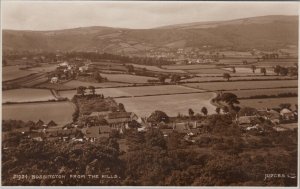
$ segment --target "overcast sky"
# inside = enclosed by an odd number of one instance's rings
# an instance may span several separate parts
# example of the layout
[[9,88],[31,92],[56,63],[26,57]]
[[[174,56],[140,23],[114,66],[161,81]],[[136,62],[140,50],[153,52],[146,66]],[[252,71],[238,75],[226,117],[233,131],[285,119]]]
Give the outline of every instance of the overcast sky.
[[104,26],[130,28],[151,28],[160,26],[201,21],[205,21],[228,20],[232,19],[250,17],[268,15],[298,15],[299,6],[298,2],[240,2],[239,3],[233,2],[157,2],[102,2],[97,2],[93,1],[89,2],[82,2],[78,1],[74,2],[59,2],[55,1],[49,2],[42,2],[34,1],[28,2],[14,1],[12,2],[4,1],[1,7],[2,11],[2,27],[5,29],[30,30],[49,30],[91,26]]

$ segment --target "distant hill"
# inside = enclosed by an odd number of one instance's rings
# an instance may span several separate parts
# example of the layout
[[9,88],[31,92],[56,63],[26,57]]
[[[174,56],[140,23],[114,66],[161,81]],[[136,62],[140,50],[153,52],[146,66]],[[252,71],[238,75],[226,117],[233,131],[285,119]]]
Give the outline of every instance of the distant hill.
[[40,50],[45,51],[94,51],[116,53],[133,53],[145,50],[160,48],[175,48],[211,46],[213,48],[229,48],[235,50],[246,50],[255,48],[263,50],[276,49],[284,47],[288,45],[297,45],[298,39],[298,16],[267,16],[247,18],[227,21],[201,22],[173,25],[150,29],[137,29],[115,28],[97,26],[51,31],[29,31],[3,30],[3,50],[17,50],[21,51],[25,50],[32,51]]

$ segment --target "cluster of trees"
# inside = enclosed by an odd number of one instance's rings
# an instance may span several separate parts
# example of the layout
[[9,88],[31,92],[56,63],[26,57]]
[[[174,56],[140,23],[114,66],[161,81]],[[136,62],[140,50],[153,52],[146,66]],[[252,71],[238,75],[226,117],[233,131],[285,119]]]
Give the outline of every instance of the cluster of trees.
[[276,65],[274,68],[274,73],[276,73],[278,75],[287,76],[285,75],[297,76],[298,74],[298,69],[297,65],[294,67],[283,67],[279,65]]

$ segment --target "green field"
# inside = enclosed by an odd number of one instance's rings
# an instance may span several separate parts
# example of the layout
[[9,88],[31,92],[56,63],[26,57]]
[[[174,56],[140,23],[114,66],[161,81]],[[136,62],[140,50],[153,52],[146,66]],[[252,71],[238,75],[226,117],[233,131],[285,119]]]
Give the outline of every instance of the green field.
[[[96,89],[96,93],[100,94],[104,94],[105,97],[124,97],[135,96],[154,95],[171,94],[186,93],[201,92],[201,90],[189,88],[187,87],[176,85],[164,85],[160,86],[150,86],[132,87],[128,87],[110,88]],[[76,90],[70,90],[66,91],[61,91],[59,92],[60,96],[69,98],[70,99],[76,94]]]
[[91,86],[98,87],[114,87],[127,86],[131,84],[120,83],[114,82],[105,82],[99,83],[91,82],[87,82],[75,80],[71,80],[71,81],[64,83],[63,82],[63,86],[64,86],[68,88],[76,88],[80,86],[84,86],[87,87]]
[[42,72],[50,72],[56,70],[57,66],[56,64],[41,64],[41,66],[35,67],[28,69],[29,70],[41,73]]
[[[135,64],[131,64],[135,67],[140,68],[146,68],[148,70],[158,72],[164,72],[179,73],[185,73],[183,70],[179,69],[173,69],[173,70],[158,68],[160,67],[154,66],[143,65]],[[165,68],[165,66],[163,67]]]
[[153,77],[140,76],[125,74],[101,74],[102,77],[106,77],[108,80],[109,81],[125,83],[148,83],[148,80],[158,79]]
[[25,66],[21,66],[15,65],[17,66],[8,66],[2,67],[2,81],[6,81],[15,79],[29,75],[33,73],[36,73],[36,71],[30,70],[21,70],[20,68],[24,67]]
[[269,81],[245,81],[223,82],[219,82],[199,83],[192,83],[184,84],[184,86],[206,90],[212,90],[210,91],[221,90],[230,90],[249,89],[254,89],[271,88],[290,87],[297,87],[298,85],[298,81],[296,80],[279,80],[277,81],[271,80]]
[[163,66],[163,68],[171,70],[188,70],[197,69],[201,69],[216,68],[216,66],[215,65],[205,64],[194,64],[190,65],[171,65]]
[[240,98],[244,98],[257,95],[278,95],[280,93],[294,93],[298,94],[298,88],[279,88],[275,89],[263,89],[255,90],[257,89],[251,90],[241,90],[229,91],[227,92],[231,92],[235,94]]
[[[287,78],[290,79],[296,79],[292,77],[291,77],[273,76],[275,75],[270,76],[256,75],[252,76],[233,76],[229,79],[233,81],[246,80],[278,80]],[[180,80],[183,82],[198,82],[215,81],[224,81],[226,80],[222,77],[224,76],[203,76],[201,77],[196,77],[188,79]]]
[[210,68],[206,69],[197,69],[185,70],[186,72],[196,74],[217,74],[230,73],[231,71],[221,69],[215,68]]
[[160,110],[166,112],[170,116],[176,116],[180,113],[183,114],[188,115],[188,109],[191,108],[194,110],[195,114],[201,112],[201,108],[204,106],[207,108],[209,113],[214,113],[215,107],[210,103],[210,99],[216,95],[213,93],[199,93],[197,94],[179,94],[171,95],[153,96],[145,97],[123,98],[116,98],[115,100],[119,103],[123,103],[127,111],[135,112],[138,115],[143,117],[148,116],[155,110]]
[[243,106],[251,107],[259,109],[274,108],[278,107],[280,105],[278,104],[286,103],[290,103],[292,108],[295,109],[294,105],[297,104],[298,104],[298,98],[296,97],[289,97],[285,98],[276,98],[258,99],[252,99],[240,100],[240,105]]
[[7,90],[3,91],[2,96],[2,102],[24,102],[43,101],[53,100],[55,99],[50,90],[42,89],[38,89],[20,88],[22,89],[17,89]]
[[48,122],[52,120],[56,122],[57,124],[61,124],[63,125],[72,121],[72,115],[74,111],[75,107],[72,103],[68,102],[45,102],[41,103],[32,103],[18,104],[2,105],[2,112],[3,110],[2,119],[4,120],[13,119],[17,120],[30,121],[28,120],[36,121],[40,119],[44,121],[44,122]]

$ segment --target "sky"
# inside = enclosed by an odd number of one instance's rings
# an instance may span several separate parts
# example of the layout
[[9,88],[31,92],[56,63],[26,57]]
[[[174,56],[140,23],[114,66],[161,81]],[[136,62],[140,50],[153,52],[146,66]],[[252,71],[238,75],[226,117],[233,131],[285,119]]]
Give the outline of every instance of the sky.
[[145,29],[174,24],[207,21],[212,21],[227,20],[250,17],[269,15],[298,15],[299,6],[299,2],[175,2],[163,2],[151,1],[145,2],[130,1],[132,2],[116,1],[107,2],[101,1],[59,1],[1,1],[2,27],[4,29],[27,30],[52,30],[92,26],[103,26],[124,28]]

